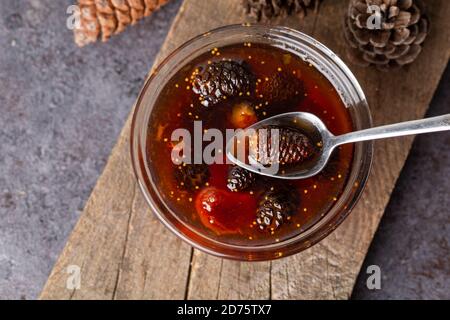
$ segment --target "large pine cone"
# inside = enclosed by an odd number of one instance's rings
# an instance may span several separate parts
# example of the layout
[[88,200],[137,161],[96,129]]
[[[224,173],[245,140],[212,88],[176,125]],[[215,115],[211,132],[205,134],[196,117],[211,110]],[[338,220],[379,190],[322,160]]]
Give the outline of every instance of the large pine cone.
[[283,188],[281,189],[276,189],[266,192],[261,199],[256,214],[256,221],[260,229],[270,231],[272,232],[282,226],[290,217],[296,213],[299,203],[299,197],[296,189],[288,190],[288,188]]
[[170,0],[78,0],[78,5],[80,9],[80,28],[74,28],[75,42],[81,47],[96,41],[100,38],[104,41],[108,40],[113,35],[122,32],[128,26],[147,16],[168,2]]
[[363,66],[375,65],[379,70],[387,70],[412,63],[419,55],[422,49],[422,45],[429,31],[429,21],[426,16],[424,6],[421,0],[351,0],[345,24],[345,35],[352,49],[349,50],[349,59],[354,63]]
[[299,14],[305,17],[307,8],[315,6],[316,10],[321,0],[243,0],[243,5],[245,10],[248,15],[254,17],[258,21],[265,21],[280,16],[284,17],[285,16],[293,14]]
[[206,107],[215,105],[222,99],[236,96],[240,93],[245,94],[251,90],[252,82],[252,75],[243,64],[233,61],[221,61],[217,62],[214,62],[203,69],[201,67],[193,82],[192,90],[201,97],[201,103]]

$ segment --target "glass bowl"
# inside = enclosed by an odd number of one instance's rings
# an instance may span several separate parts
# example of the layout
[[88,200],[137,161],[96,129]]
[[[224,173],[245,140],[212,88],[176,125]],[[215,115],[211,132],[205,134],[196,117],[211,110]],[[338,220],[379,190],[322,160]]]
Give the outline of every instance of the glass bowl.
[[210,254],[225,258],[249,261],[271,260],[300,252],[323,239],[339,226],[349,214],[361,195],[370,171],[373,153],[373,146],[371,142],[359,143],[355,145],[353,162],[348,181],[340,197],[326,214],[316,223],[296,236],[286,240],[267,245],[236,245],[223,242],[200,232],[178,217],[176,212],[172,212],[164,202],[154,181],[148,163],[146,145],[148,122],[156,101],[165,84],[188,62],[213,48],[244,42],[261,43],[281,48],[297,55],[318,69],[333,84],[351,115],[354,131],[371,127],[372,123],[370,112],[365,96],[357,80],[341,59],[325,46],[314,39],[298,31],[285,27],[276,27],[244,24],[223,27],[198,36],[184,44],[165,59],[146,82],[140,94],[132,120],[131,133],[131,158],[139,186],[149,205],[161,222],[179,237],[194,247]]

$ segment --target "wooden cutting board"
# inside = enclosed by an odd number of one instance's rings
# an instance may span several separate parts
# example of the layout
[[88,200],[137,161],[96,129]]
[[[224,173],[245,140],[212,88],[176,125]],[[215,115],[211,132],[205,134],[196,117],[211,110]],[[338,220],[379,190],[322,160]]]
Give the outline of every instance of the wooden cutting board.
[[[270,262],[244,263],[219,259],[193,249],[165,229],[148,208],[133,175],[129,152],[130,122],[129,118],[78,223],[75,227],[42,292],[40,299],[281,299],[348,299],[367,251],[411,146],[412,138],[393,139],[376,142],[373,170],[366,189],[359,203],[347,220],[325,240],[300,254]],[[417,62],[402,70],[383,74],[371,68],[365,69],[351,66],[366,94],[373,113],[375,125],[415,119],[423,117],[448,61],[450,41],[450,3],[446,0],[429,0],[432,31]],[[216,27],[246,21],[240,6],[240,0],[185,0],[175,20],[159,56],[159,61],[189,38]],[[342,21],[348,2],[326,0],[317,14],[310,13],[303,22],[296,16],[280,22],[311,35],[345,58],[345,43],[343,39]],[[81,289],[67,289],[69,266],[79,266],[81,271]]]

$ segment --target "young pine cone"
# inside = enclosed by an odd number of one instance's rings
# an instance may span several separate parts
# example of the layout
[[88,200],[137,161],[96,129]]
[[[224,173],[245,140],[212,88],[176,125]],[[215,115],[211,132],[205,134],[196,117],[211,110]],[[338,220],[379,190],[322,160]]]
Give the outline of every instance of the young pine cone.
[[[288,127],[266,126],[256,130],[256,132],[249,137],[249,146],[250,156],[257,162],[264,165],[280,164],[281,166],[288,165],[295,165],[300,164],[314,156],[316,153],[316,149],[311,139],[296,129]],[[278,130],[278,135],[273,135],[276,131],[272,130]]]
[[276,189],[266,192],[262,197],[259,203],[256,214],[257,218],[255,219],[260,230],[273,232],[289,220],[290,217],[296,213],[299,203],[299,197],[296,189],[290,190],[287,187],[282,189]]
[[305,92],[303,82],[298,78],[290,73],[281,72],[277,72],[266,81],[262,83],[259,89],[264,98],[263,99],[270,102],[270,104],[285,105],[289,105],[296,102],[304,97]]
[[345,36],[351,48],[348,55],[351,62],[363,66],[375,65],[379,69],[384,71],[412,63],[419,55],[422,49],[422,45],[429,32],[429,21],[424,12],[424,7],[421,0],[351,0],[345,23]]
[[266,21],[279,16],[283,17],[294,14],[299,14],[305,16],[308,8],[313,7],[317,10],[320,0],[243,0],[243,6],[246,12],[249,16],[253,17],[258,21]]
[[228,173],[227,184],[228,189],[233,192],[242,191],[249,188],[255,183],[256,179],[256,174],[252,172],[238,166],[234,166]]
[[214,62],[206,67],[200,69],[193,82],[192,89],[194,93],[199,94],[202,100],[201,103],[206,107],[215,105],[223,99],[236,96],[240,93],[245,93],[251,90],[252,82],[252,75],[243,64],[235,61],[220,61],[218,62]]
[[174,173],[176,181],[178,182],[181,189],[193,191],[200,189],[200,187],[204,186],[210,177],[210,173],[207,164],[183,164],[176,167]]
[[78,5],[80,9],[80,27],[74,29],[75,43],[81,47],[96,41],[100,38],[105,42],[113,35],[122,32],[128,26],[147,16],[148,16],[170,0],[78,0]]

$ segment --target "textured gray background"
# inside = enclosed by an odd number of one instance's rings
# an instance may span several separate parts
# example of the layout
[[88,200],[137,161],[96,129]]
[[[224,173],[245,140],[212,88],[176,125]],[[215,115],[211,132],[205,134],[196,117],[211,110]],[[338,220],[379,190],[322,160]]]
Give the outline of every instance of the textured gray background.
[[[180,3],[176,0],[151,17],[105,44],[96,44],[80,50],[74,45],[71,31],[65,28],[66,9],[72,0],[0,0],[0,299],[33,299],[37,297],[53,265],[77,219],[106,161],[146,75],[162,43]],[[450,226],[449,222],[450,134],[436,134],[421,137],[417,139],[366,261],[363,270],[370,264],[380,265],[383,275],[382,290],[373,292],[365,288],[366,275],[364,271],[360,276],[353,297],[357,299],[406,298],[450,298],[450,276],[449,254]],[[450,70],[447,70],[430,110],[430,115],[448,113]]]

